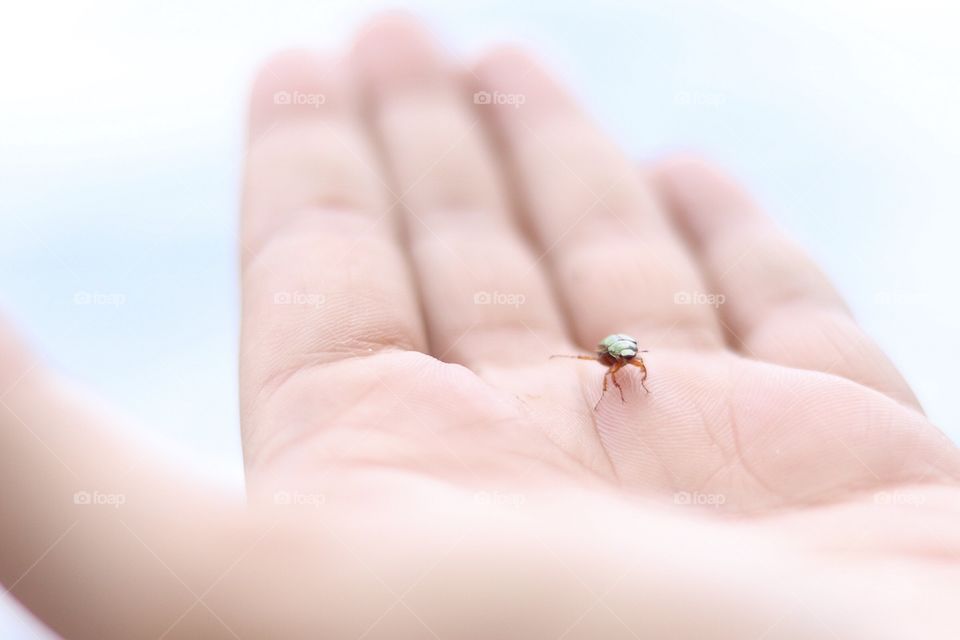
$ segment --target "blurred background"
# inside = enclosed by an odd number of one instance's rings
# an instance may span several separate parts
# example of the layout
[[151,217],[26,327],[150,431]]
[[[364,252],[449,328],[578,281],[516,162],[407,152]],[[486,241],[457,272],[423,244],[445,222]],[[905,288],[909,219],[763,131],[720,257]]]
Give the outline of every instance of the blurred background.
[[[276,0],[269,2],[40,2],[5,3],[0,39],[0,311],[9,314],[48,359],[126,412],[143,430],[228,485],[239,488],[242,478],[236,404],[237,283],[234,245],[247,87],[258,61],[275,49],[295,45],[337,47],[372,11],[389,5],[377,2]],[[960,40],[955,37],[960,7],[951,3],[835,2],[770,0],[564,3],[514,0],[506,2],[410,2],[403,6],[421,15],[464,60],[487,44],[519,40],[553,64],[609,132],[640,161],[678,150],[700,152],[728,167],[820,262],[846,296],[859,320],[901,367],[935,422],[960,442],[960,408],[953,385],[960,354],[960,250],[955,246],[960,228]],[[9,598],[0,597],[0,638],[51,638]]]

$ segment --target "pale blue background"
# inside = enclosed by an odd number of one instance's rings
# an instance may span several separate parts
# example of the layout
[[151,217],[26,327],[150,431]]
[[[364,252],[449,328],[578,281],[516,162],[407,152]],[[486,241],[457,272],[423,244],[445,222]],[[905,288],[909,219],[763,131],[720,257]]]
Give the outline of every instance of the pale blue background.
[[[0,304],[54,362],[110,399],[146,428],[169,436],[231,483],[239,482],[240,468],[235,406],[236,306],[234,238],[245,91],[256,60],[281,46],[342,44],[371,3],[281,1],[258,4],[226,2],[103,3],[39,2],[7,7],[0,33],[3,79],[0,89]],[[861,321],[903,369],[935,421],[960,440],[955,368],[960,357],[957,247],[960,47],[952,31],[959,12],[930,3],[910,3],[909,10],[879,9],[872,3],[734,1],[561,4],[515,1],[482,5],[458,2],[414,4],[467,57],[485,43],[515,39],[543,52],[578,91],[604,126],[640,159],[679,149],[699,150],[727,165],[750,185],[774,216],[809,248],[847,296]],[[25,614],[0,598],[0,638],[47,637],[40,628],[23,622]],[[123,295],[121,306],[74,304],[76,292]]]

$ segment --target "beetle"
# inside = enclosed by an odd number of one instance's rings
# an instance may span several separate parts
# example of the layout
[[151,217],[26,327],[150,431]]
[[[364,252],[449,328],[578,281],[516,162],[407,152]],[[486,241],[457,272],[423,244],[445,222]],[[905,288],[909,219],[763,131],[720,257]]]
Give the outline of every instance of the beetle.
[[616,377],[616,373],[625,366],[630,365],[638,367],[642,370],[640,384],[648,394],[649,390],[645,384],[648,372],[641,354],[648,350],[640,350],[636,339],[626,334],[611,334],[598,343],[595,355],[552,355],[551,358],[562,357],[597,361],[608,367],[603,379],[602,393],[594,408],[596,410],[608,387],[608,376],[620,393],[622,402],[625,402],[623,390]]

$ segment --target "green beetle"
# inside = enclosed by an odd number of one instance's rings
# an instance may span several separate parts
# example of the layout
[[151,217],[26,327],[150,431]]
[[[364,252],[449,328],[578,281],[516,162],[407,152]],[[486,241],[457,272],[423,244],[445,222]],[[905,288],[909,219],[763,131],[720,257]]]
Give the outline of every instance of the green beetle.
[[603,379],[603,386],[601,396],[594,408],[596,410],[608,387],[608,376],[621,395],[621,400],[625,402],[622,388],[616,378],[616,373],[625,366],[630,365],[639,367],[642,371],[640,382],[645,391],[649,393],[649,389],[644,385],[647,378],[647,369],[641,354],[648,351],[640,350],[636,339],[626,334],[612,334],[601,340],[597,347],[596,355],[555,355],[550,357],[563,357],[597,361],[608,367]]

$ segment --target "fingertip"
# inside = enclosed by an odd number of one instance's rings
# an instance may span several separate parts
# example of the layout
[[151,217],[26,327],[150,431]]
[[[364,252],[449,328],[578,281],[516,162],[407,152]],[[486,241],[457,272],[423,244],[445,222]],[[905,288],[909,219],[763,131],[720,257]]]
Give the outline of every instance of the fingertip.
[[737,180],[714,163],[699,155],[688,153],[671,155],[652,164],[648,173],[650,179],[664,203],[675,219],[695,243],[722,228],[737,225],[747,221],[763,219],[756,204]]
[[420,89],[448,78],[447,65],[439,41],[422,21],[407,13],[390,13],[376,17],[360,30],[352,46],[351,57],[364,83],[366,89],[377,94],[396,92],[409,88]]
[[715,164],[703,156],[692,152],[679,152],[667,156],[652,163],[649,171],[656,179],[664,181],[669,186],[676,182],[697,182],[701,183],[714,182],[721,180],[730,180]]
[[295,118],[312,117],[341,105],[349,94],[349,83],[342,59],[306,49],[291,49],[274,54],[263,63],[256,74],[250,91],[249,132],[251,140],[288,119]]
[[475,104],[489,106],[493,111],[509,120],[521,112],[527,117],[555,112],[563,112],[575,108],[575,102],[569,93],[548,69],[548,65],[535,54],[521,46],[510,44],[496,46],[480,56],[471,68],[479,98],[475,95]]

